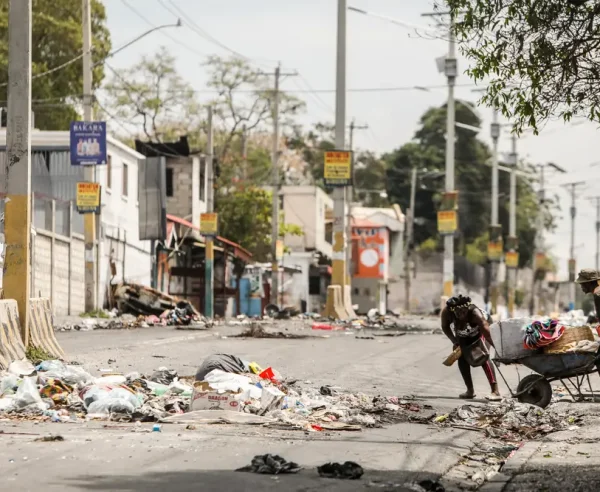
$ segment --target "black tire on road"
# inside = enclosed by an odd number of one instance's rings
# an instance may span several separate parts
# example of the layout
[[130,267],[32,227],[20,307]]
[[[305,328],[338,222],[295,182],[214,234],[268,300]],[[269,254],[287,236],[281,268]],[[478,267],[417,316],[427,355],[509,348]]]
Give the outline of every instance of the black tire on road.
[[519,402],[531,404],[543,408],[547,407],[551,401],[552,397],[552,389],[551,385],[546,378],[538,374],[530,374],[521,380],[517,388],[517,394],[521,393],[524,389],[528,390],[517,397]]

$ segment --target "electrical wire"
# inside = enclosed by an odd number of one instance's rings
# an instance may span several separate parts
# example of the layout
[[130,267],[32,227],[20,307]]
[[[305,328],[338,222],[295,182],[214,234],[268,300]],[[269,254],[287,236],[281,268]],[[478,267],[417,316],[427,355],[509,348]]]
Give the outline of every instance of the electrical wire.
[[[192,53],[200,57],[205,58],[208,56],[207,54],[199,51],[185,43],[165,32],[160,33],[178,45],[183,47]],[[151,21],[135,8],[128,3],[127,0],[121,0],[124,5],[147,24],[152,27],[156,27]]]
[[[254,64],[265,67],[266,65],[239,52],[229,47],[207,32],[197,23],[180,7],[172,0],[168,0],[170,4],[175,10],[175,12],[165,4],[163,0],[158,0],[159,4],[172,14],[176,16],[180,15],[186,25],[201,38],[217,46],[239,58],[243,59]],[[273,67],[269,66],[267,67],[270,69]],[[272,62],[272,64],[276,64],[276,62]]]
[[[157,30],[167,27],[172,27],[170,26],[164,25],[162,26],[154,27],[153,29],[141,34],[132,40],[106,55],[106,57],[92,65],[92,68],[99,66],[105,63],[106,60],[114,56],[138,41],[148,35]],[[69,66],[82,58],[87,54],[93,52],[93,47],[89,51],[84,51],[79,55],[68,61],[58,66],[44,72],[32,76],[31,79],[35,80],[45,76],[49,75]],[[0,84],[0,87],[4,87],[8,86],[8,82]]]

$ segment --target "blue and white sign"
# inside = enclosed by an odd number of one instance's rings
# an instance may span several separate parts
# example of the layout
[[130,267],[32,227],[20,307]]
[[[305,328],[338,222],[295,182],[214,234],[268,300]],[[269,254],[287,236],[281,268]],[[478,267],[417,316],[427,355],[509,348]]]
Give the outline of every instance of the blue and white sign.
[[106,122],[94,122],[72,121],[70,127],[70,143],[71,165],[86,166],[105,165],[107,162]]

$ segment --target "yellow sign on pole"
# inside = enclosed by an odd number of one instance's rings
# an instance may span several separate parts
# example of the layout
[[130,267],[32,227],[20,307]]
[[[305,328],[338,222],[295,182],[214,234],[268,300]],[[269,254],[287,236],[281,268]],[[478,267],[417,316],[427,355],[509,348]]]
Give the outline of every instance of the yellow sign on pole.
[[500,261],[502,257],[503,249],[503,244],[500,240],[495,242],[488,242],[488,248],[487,246],[488,255],[488,259],[492,261]]
[[505,263],[507,268],[518,268],[519,260],[519,253],[514,251],[510,251],[505,253]]
[[324,184],[329,187],[340,187],[352,185],[352,152],[348,151],[343,151],[336,150],[332,151],[326,151],[324,154]]
[[535,257],[534,266],[534,270],[545,270],[546,266],[546,257],[545,253],[536,253]]
[[100,186],[98,183],[88,182],[77,182],[76,207],[80,214],[91,213],[99,213],[100,209]]
[[284,244],[282,240],[277,240],[276,243],[276,260],[278,261],[282,260],[284,253]]
[[218,233],[218,213],[202,213],[200,220],[200,234],[206,236],[216,236]]
[[438,228],[438,232],[443,235],[450,235],[455,233],[458,227],[457,220],[457,212],[454,210],[445,210],[441,211],[438,211],[437,216]]

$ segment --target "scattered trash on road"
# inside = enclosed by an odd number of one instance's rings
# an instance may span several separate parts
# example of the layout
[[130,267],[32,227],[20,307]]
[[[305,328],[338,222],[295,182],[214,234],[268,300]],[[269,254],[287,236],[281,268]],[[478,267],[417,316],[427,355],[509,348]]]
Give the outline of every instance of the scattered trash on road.
[[60,442],[65,441],[64,437],[60,435],[48,435],[50,436],[46,436],[34,439],[34,442]]
[[317,468],[319,475],[326,478],[344,479],[355,480],[360,479],[364,472],[363,468],[355,462],[347,461],[343,464],[337,463],[327,463]]
[[286,474],[294,474],[303,469],[296,463],[287,461],[279,455],[264,454],[266,455],[258,455],[253,458],[250,465],[237,469],[238,472],[249,472],[261,474],[269,474],[273,475]]

